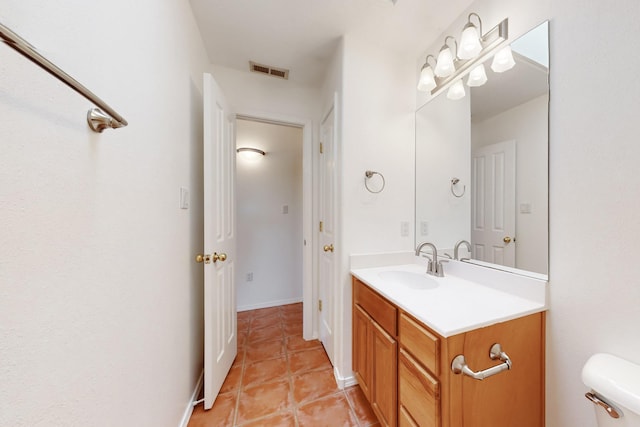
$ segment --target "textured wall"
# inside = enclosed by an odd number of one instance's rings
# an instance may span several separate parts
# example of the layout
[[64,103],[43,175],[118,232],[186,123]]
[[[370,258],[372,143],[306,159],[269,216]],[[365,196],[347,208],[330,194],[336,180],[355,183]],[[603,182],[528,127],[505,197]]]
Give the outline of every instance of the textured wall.
[[[106,5],[76,0],[60,2],[30,2],[7,0],[2,5],[2,20],[60,66],[116,108],[131,124],[126,128],[95,134],[86,126],[87,101],[12,50],[0,43],[0,379],[0,426],[178,426],[202,368],[202,275],[192,256],[202,247],[201,86],[202,72],[209,63],[187,2],[179,0],[159,2],[115,0]],[[180,185],[192,191],[189,211],[177,208]]]

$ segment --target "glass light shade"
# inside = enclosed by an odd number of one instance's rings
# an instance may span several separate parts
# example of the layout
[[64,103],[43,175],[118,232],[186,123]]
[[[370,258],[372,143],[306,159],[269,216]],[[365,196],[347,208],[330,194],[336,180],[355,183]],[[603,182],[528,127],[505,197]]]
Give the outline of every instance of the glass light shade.
[[436,76],[441,77],[447,77],[453,74],[455,70],[455,67],[453,61],[453,56],[450,48],[445,45],[440,51],[438,55],[436,66],[434,71]]
[[492,62],[491,69],[497,73],[501,73],[510,70],[515,64],[515,63],[510,46],[506,46],[497,52],[494,57]]
[[421,91],[428,92],[432,90],[432,89],[436,87],[436,81],[435,83],[434,73],[430,65],[425,64],[422,68],[418,85],[418,90]]
[[480,37],[477,30],[476,26],[471,23],[468,23],[463,30],[461,37],[460,46],[457,54],[460,59],[471,59],[476,57],[482,50],[482,46],[480,41]]
[[458,100],[464,97],[466,93],[465,92],[464,86],[461,79],[459,79],[450,87],[447,93],[447,98],[453,100]]
[[481,86],[487,82],[487,76],[485,70],[484,64],[480,64],[471,70],[466,84],[470,87],[476,87]]

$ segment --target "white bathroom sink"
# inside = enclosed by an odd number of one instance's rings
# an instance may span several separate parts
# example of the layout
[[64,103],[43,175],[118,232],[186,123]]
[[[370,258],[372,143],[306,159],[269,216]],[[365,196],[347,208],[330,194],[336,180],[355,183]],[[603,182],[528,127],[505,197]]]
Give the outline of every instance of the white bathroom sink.
[[391,270],[389,271],[382,271],[377,273],[380,278],[386,281],[413,289],[427,290],[436,288],[440,285],[437,281],[431,278],[425,273],[419,273],[404,271]]

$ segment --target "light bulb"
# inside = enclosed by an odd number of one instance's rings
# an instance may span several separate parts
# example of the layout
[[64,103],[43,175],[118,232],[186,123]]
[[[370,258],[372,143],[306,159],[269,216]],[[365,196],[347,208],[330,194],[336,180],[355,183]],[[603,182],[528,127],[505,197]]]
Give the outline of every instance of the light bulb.
[[436,83],[434,78],[434,74],[432,68],[426,62],[421,71],[419,82],[417,87],[419,91],[429,92],[436,87]]
[[501,73],[511,69],[515,64],[511,49],[509,45],[507,45],[496,53],[493,59],[491,67],[492,70],[497,73]]
[[476,87],[481,86],[487,82],[487,76],[485,71],[484,64],[480,64],[471,70],[466,84],[470,87]]
[[438,55],[436,66],[434,71],[436,76],[441,77],[447,77],[454,73],[455,67],[453,61],[453,56],[450,48],[445,44],[440,51]]
[[464,86],[461,79],[459,79],[450,87],[447,93],[447,98],[453,100],[458,100],[464,97],[466,93],[465,92]]
[[482,48],[478,31],[475,25],[470,22],[465,25],[465,26],[461,35],[459,51],[458,52],[458,57],[461,59],[471,59],[476,57],[481,52]]

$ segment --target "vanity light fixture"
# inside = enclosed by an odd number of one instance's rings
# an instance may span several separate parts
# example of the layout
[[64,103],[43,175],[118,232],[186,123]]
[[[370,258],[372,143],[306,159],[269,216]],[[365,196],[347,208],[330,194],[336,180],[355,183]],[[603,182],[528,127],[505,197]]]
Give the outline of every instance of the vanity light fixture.
[[447,93],[447,98],[453,100],[458,100],[464,97],[466,93],[465,92],[464,86],[461,78],[454,83],[450,87]]
[[238,153],[244,158],[248,160],[255,160],[261,157],[266,155],[266,152],[262,150],[256,148],[248,147],[240,147],[242,148],[237,148],[236,152]]
[[[480,41],[480,36],[482,33],[482,22],[478,14],[474,13],[470,13],[468,17],[468,21],[463,29],[460,40],[460,46],[457,54],[459,59],[471,59],[477,57],[482,50],[482,45]],[[472,16],[477,17],[479,24],[479,28],[474,25],[471,21]]]
[[436,85],[434,73],[432,68],[429,62],[429,58],[435,59],[432,55],[428,55],[423,66],[421,70],[418,86],[418,90],[426,92],[430,91],[437,86]]
[[[471,13],[463,30],[463,37],[466,48],[461,46],[457,56],[453,55],[449,42],[451,38],[458,49],[457,44],[452,36],[445,37],[445,43],[440,50],[434,71],[435,86],[419,83],[418,90],[426,91],[433,97],[454,85],[458,86],[447,95],[451,99],[461,99],[457,97],[460,93],[464,93],[464,86],[460,92],[461,79],[470,74],[467,84],[472,87],[482,85],[486,79],[485,67],[477,68],[500,47],[503,46],[508,37],[508,18],[506,18],[486,33],[479,35],[478,39],[481,49],[476,55],[468,59],[462,58],[470,55],[478,49],[472,46],[472,31],[477,27],[471,22],[472,16],[477,16],[481,34],[482,23],[479,16],[475,13]],[[497,66],[505,71],[512,67],[506,68],[510,62],[507,57],[505,65]],[[423,71],[432,68],[426,61],[421,71],[421,81]],[[497,61],[502,64],[502,59]]]
[[484,64],[480,64],[473,68],[469,75],[467,81],[467,85],[470,87],[476,87],[481,86],[487,82],[487,77],[485,69]]
[[493,59],[491,67],[492,70],[497,73],[501,73],[510,70],[515,64],[511,48],[507,45],[496,53]]
[[441,77],[447,77],[451,75],[456,71],[454,63],[454,55],[451,50],[451,49],[447,43],[448,38],[454,41],[456,52],[457,50],[457,43],[452,36],[447,36],[443,45],[439,52],[434,72],[436,76]]

